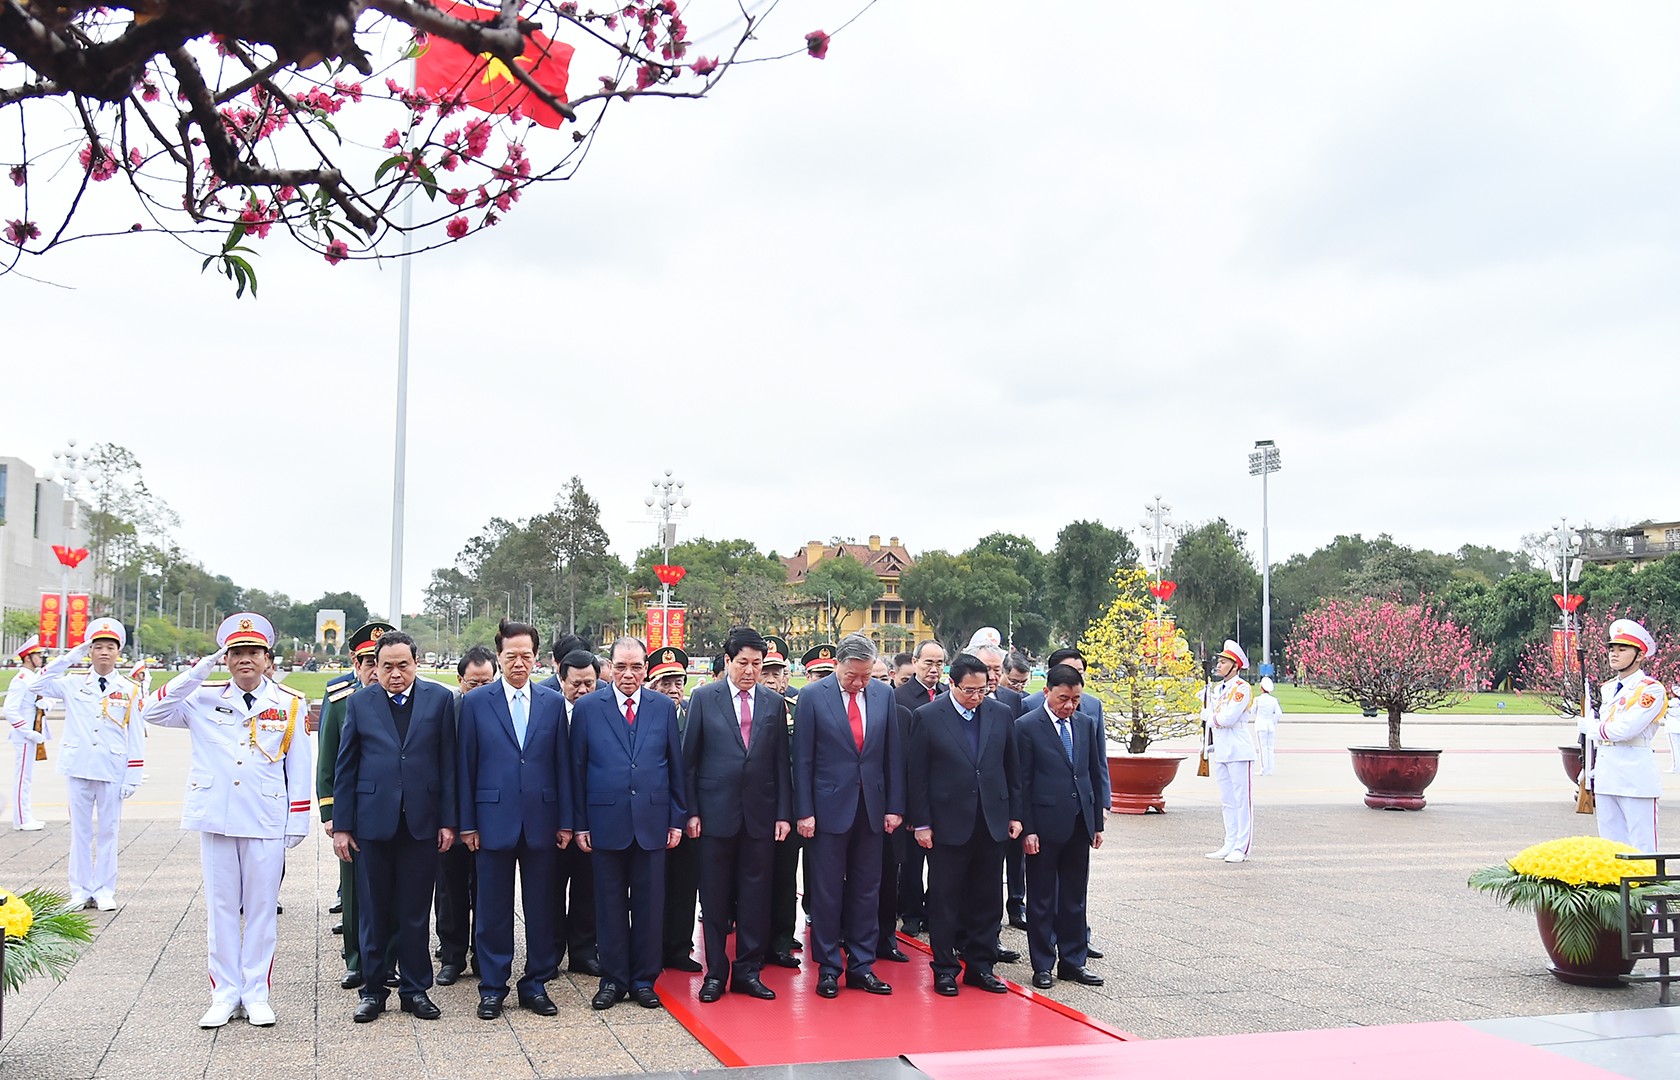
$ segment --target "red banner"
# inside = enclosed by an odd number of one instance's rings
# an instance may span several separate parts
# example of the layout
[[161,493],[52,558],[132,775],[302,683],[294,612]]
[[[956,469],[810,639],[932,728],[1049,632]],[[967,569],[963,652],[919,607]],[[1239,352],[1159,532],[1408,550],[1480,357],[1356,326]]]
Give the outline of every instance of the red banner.
[[685,649],[685,632],[686,612],[684,608],[675,607],[667,608],[651,606],[645,610],[646,626],[646,644],[649,653],[666,645]]
[[1566,632],[1555,628],[1552,633],[1552,661],[1555,672],[1569,672],[1572,668],[1578,643],[1578,631],[1572,630]]
[[43,648],[52,649],[59,649],[60,611],[61,597],[58,593],[42,594],[40,612],[40,642]]
[[1143,622],[1144,641],[1142,650],[1144,661],[1151,664],[1160,663],[1164,658],[1169,659],[1173,657],[1176,651],[1174,645],[1177,634],[1175,621],[1171,617],[1160,620],[1148,619]]
[[89,594],[70,594],[68,598],[68,613],[65,621],[66,635],[65,648],[73,648],[85,642],[91,609],[91,598]]
[[666,609],[650,606],[645,610],[646,628],[646,646],[649,653],[662,647],[667,643],[665,637],[665,623]]
[[686,649],[685,630],[685,610],[680,608],[670,608],[667,613],[667,644]]

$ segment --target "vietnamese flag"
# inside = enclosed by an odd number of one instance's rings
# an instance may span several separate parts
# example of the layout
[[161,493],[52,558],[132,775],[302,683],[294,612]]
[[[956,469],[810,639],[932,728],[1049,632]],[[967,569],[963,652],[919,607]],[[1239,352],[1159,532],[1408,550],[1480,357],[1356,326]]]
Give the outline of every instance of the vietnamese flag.
[[[416,88],[430,92],[434,97],[448,99],[459,95],[466,105],[488,113],[508,113],[517,108],[536,123],[551,128],[559,129],[564,117],[531,92],[507,70],[505,62],[489,53],[473,55],[457,44],[432,34],[417,63]],[[536,32],[527,35],[524,53],[513,61],[560,101],[567,101],[566,90],[573,47]],[[497,11],[448,0],[433,0],[439,12],[462,20],[487,21],[496,17]]]

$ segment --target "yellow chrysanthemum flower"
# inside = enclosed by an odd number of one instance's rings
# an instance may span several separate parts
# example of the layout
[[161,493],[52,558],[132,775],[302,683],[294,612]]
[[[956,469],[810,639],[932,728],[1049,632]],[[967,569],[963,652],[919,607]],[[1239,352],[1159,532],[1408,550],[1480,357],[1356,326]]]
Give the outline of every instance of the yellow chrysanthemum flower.
[[3,927],[8,938],[14,937],[21,938],[27,933],[34,920],[33,912],[23,899],[4,889],[0,889],[0,927]]
[[1548,841],[1529,847],[1507,861],[1510,868],[1517,873],[1537,878],[1551,879],[1572,885],[1596,885],[1616,887],[1624,876],[1651,875],[1655,873],[1654,861],[1617,860],[1617,853],[1635,853],[1637,849],[1625,844],[1596,837],[1577,836]]

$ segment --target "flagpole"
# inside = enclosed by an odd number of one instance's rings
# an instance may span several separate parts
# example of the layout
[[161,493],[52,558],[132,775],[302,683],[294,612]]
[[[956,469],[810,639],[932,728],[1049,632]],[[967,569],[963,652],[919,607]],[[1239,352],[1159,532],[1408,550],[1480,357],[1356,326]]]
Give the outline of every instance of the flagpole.
[[[402,624],[401,603],[405,498],[407,410],[412,248],[413,203],[411,194],[404,199],[401,266],[400,272],[399,335],[398,339],[395,437],[392,491],[393,495],[392,512],[389,604],[388,621],[399,629]],[[416,83],[417,61],[410,67],[410,88]]]

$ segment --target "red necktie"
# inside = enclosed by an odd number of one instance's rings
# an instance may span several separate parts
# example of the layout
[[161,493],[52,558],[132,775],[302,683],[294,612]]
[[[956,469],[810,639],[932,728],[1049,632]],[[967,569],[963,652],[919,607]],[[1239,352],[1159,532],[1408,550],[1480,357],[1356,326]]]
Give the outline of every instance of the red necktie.
[[927,692],[930,703],[936,699],[937,693],[934,688],[929,688]]
[[744,748],[750,748],[750,730],[752,722],[752,716],[749,692],[742,689],[739,693],[740,701],[740,732]]
[[628,725],[633,727],[635,720],[635,704],[633,698],[627,698],[625,709],[626,709],[625,716]]
[[864,728],[862,715],[857,700],[857,693],[849,693],[848,698],[847,714],[856,746],[861,753],[864,741]]

